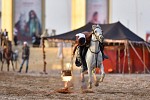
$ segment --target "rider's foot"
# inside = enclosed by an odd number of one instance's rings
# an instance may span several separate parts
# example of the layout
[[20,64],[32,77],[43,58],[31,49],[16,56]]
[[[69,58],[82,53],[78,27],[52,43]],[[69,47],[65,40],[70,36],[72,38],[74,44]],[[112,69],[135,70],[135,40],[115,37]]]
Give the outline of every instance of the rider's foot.
[[109,57],[108,56],[104,54],[103,57],[103,59],[108,59]]

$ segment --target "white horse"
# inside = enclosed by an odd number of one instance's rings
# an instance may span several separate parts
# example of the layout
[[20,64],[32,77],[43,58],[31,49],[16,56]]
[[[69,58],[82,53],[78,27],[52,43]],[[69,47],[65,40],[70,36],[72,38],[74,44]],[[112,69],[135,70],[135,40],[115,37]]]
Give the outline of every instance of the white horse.
[[[101,28],[99,25],[93,25],[92,27],[93,31],[91,40],[89,49],[88,50],[86,56],[86,60],[88,69],[89,83],[88,88],[92,88],[92,74],[93,74],[95,82],[95,86],[98,86],[100,81],[101,82],[102,82],[104,78],[105,75],[104,68],[102,61],[103,61],[102,54],[100,48],[100,42],[102,43],[104,39]],[[95,71],[96,67],[100,67],[101,71],[101,78],[97,78],[96,75]],[[84,78],[84,73],[82,79],[82,80],[86,80]]]

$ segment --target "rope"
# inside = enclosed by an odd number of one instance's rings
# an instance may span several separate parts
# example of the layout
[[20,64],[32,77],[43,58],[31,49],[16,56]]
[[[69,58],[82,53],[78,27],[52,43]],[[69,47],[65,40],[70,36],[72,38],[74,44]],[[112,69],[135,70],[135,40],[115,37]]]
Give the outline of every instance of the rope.
[[98,54],[95,55],[96,64],[96,68],[99,66],[97,66]]
[[145,67],[147,70],[149,74],[150,72],[144,62],[143,62],[141,58],[135,49],[130,41],[129,42],[129,43],[136,54],[142,63]]
[[149,53],[150,53],[150,50],[146,43],[145,44],[147,48]]
[[[96,69],[98,66],[97,65],[98,55],[101,50],[97,51],[99,52],[93,52],[89,47],[90,52],[95,54],[96,65]],[[100,47],[100,40],[99,42],[99,49]]]

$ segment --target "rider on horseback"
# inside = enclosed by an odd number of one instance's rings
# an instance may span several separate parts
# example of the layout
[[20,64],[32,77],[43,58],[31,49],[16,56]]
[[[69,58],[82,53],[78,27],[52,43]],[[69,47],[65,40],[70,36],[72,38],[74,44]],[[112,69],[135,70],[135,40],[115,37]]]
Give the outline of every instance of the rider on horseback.
[[[7,47],[12,53],[12,44],[8,37],[9,36],[6,36],[3,43],[3,45],[2,46],[5,53],[6,49]],[[3,55],[4,57],[4,52]]]
[[[87,70],[87,64],[85,58],[88,48],[89,48],[92,35],[92,32],[88,33],[90,32],[82,32],[84,33],[80,33],[76,34],[76,41],[74,46],[72,55],[74,56],[75,54],[76,49],[78,48],[78,52],[75,63],[77,67],[78,66],[81,66],[82,68],[82,73],[86,72]],[[109,58],[105,55],[104,54],[103,49],[104,51],[104,46],[102,42],[100,45],[100,46],[103,58],[104,59],[102,60],[107,59]]]
[[9,47],[12,48],[12,44],[8,37],[9,36],[6,36],[3,43],[2,47],[5,48]]

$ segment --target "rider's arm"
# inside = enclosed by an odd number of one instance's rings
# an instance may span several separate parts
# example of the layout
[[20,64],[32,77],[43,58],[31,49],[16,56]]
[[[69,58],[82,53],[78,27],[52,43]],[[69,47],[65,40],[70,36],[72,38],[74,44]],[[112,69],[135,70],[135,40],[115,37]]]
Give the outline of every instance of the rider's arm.
[[76,42],[73,48],[73,52],[72,54],[74,57],[75,53],[75,52],[77,48],[78,44]]
[[77,48],[79,44],[78,41],[78,36],[76,36],[75,46],[74,44],[73,49],[72,56],[74,56]]

